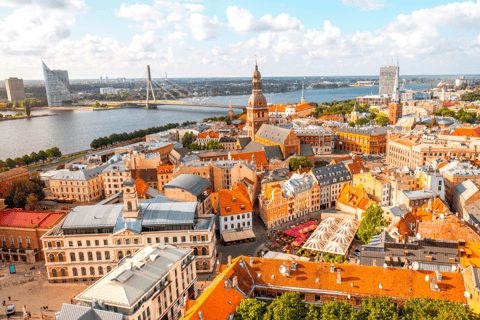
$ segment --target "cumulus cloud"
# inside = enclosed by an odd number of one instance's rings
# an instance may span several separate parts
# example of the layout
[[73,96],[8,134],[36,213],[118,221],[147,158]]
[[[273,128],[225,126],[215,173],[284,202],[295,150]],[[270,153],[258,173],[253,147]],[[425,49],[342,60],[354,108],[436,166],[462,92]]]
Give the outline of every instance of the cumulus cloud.
[[210,40],[214,39],[217,28],[219,24],[217,16],[211,19],[209,17],[199,13],[195,13],[190,16],[190,28],[193,38],[198,41],[203,41]]
[[283,13],[274,18],[270,15],[266,15],[257,20],[256,20],[251,12],[245,9],[242,9],[235,6],[229,6],[226,11],[226,13],[228,20],[228,24],[236,33],[243,34],[273,30],[275,31],[298,30],[303,26],[300,21],[292,17],[287,13]]
[[387,5],[387,0],[340,0],[344,5],[351,6],[359,7],[361,11],[369,11],[376,10],[389,5],[388,3]]
[[115,12],[118,17],[127,18],[135,21],[154,20],[162,20],[165,18],[163,13],[159,12],[149,5],[143,4],[139,4],[137,3],[129,6],[123,2],[119,9]]
[[14,8],[27,6],[32,5],[37,6],[43,8],[56,9],[69,11],[72,13],[85,11],[87,8],[83,0],[52,0],[48,1],[42,0],[0,0],[0,7],[9,7]]

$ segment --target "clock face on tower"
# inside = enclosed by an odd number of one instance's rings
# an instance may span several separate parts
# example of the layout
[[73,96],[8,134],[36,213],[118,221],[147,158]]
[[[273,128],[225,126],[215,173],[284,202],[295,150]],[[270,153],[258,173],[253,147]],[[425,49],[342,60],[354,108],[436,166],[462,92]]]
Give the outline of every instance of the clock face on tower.
[[262,106],[263,104],[263,102],[261,101],[257,103],[259,104],[257,105]]

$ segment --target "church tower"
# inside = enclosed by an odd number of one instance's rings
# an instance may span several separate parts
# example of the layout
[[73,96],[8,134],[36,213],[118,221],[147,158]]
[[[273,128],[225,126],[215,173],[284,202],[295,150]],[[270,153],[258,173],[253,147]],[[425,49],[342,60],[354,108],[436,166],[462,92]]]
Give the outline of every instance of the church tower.
[[299,103],[304,104],[305,104],[304,88],[304,81],[302,84],[302,93],[301,102]]
[[394,125],[397,123],[398,119],[402,118],[403,114],[403,106],[401,102],[400,101],[399,78],[399,68],[398,61],[397,59],[397,64],[395,81],[393,93],[392,101],[389,106],[389,123],[390,125]]
[[138,203],[138,195],[136,190],[135,179],[124,180],[123,187],[124,185],[123,196],[124,205],[123,212],[123,218],[137,218],[141,212],[141,208]]
[[249,99],[247,109],[247,126],[248,136],[254,140],[255,134],[263,124],[268,124],[269,120],[268,108],[266,100],[262,92],[262,88],[261,75],[258,70],[258,66],[256,62],[255,66],[255,70],[253,74],[252,89],[252,93]]
[[360,115],[357,108],[357,100],[355,100],[354,108],[353,109],[351,113],[350,121],[351,121],[355,122],[357,119],[358,121],[358,119]]

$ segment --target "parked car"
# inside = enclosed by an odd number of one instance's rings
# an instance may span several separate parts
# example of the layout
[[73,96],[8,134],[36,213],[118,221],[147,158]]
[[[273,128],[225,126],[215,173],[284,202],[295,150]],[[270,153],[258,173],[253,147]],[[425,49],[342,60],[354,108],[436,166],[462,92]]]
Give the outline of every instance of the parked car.
[[6,310],[6,314],[7,316],[14,315],[15,313],[15,306],[13,305],[7,305]]

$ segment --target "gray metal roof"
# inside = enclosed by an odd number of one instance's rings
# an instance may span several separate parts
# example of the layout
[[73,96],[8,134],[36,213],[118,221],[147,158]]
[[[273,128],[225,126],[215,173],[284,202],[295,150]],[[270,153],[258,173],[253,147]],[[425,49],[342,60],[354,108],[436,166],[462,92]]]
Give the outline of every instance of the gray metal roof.
[[[91,301],[95,300],[104,300],[106,305],[116,305],[123,306],[130,308],[134,307],[143,296],[151,290],[162,279],[167,275],[172,265],[183,259],[190,253],[191,249],[178,249],[172,246],[168,246],[161,244],[155,244],[157,245],[144,247],[131,257],[128,256],[120,261],[119,266],[99,280],[76,297],[81,300]],[[133,264],[133,269],[130,264]]]
[[251,137],[238,137],[238,143],[240,144],[240,148],[242,149],[246,147],[252,140]]
[[[323,186],[352,180],[352,176],[350,172],[346,167],[344,163],[340,163],[332,165],[311,169],[314,176],[317,181],[319,186]],[[336,181],[333,180],[336,179]]]
[[198,196],[203,193],[206,188],[210,186],[211,182],[206,179],[196,175],[192,174],[182,174],[171,181],[164,186],[165,189],[172,188],[178,188],[186,191],[190,193],[195,196]]
[[103,170],[107,168],[106,167],[110,166],[110,164],[107,164],[93,168],[85,170],[81,170],[71,171],[67,169],[59,170],[52,179],[57,180],[71,180],[86,181],[97,177],[102,174]]
[[128,163],[124,161],[120,161],[120,162],[113,163],[107,166],[103,171],[104,173],[107,172],[124,172],[127,164]]
[[416,200],[423,199],[434,196],[433,192],[428,190],[419,190],[409,191],[403,190],[404,195],[410,200]]
[[341,132],[357,134],[365,135],[370,136],[375,136],[386,135],[388,131],[386,127],[342,127],[336,132]]
[[273,125],[263,124],[254,136],[270,141],[278,143],[283,145],[285,140],[289,134],[291,129],[287,129],[278,127]]
[[261,182],[262,184],[265,183],[271,183],[279,181],[284,181],[289,179],[289,169],[287,168],[279,168],[281,169],[276,169],[265,172],[265,173]]
[[142,226],[165,225],[188,224],[193,224],[196,210],[197,204],[196,202],[172,202],[168,203],[155,203],[149,204],[144,213],[142,222]]
[[476,193],[479,189],[472,180],[469,179],[454,187],[454,193],[455,193],[465,201],[466,201]]
[[111,227],[115,226],[117,220],[124,206],[123,204],[112,204],[114,205],[86,206],[77,206],[68,214],[64,224],[63,223],[63,228],[79,228],[92,227],[96,228],[107,227]]
[[295,173],[289,180],[279,184],[287,198],[290,197],[290,194],[296,195],[312,188],[314,183],[314,178],[309,175],[300,175]]
[[123,314],[96,309],[89,307],[82,306],[63,303],[61,311],[58,314],[58,320],[123,320]]

